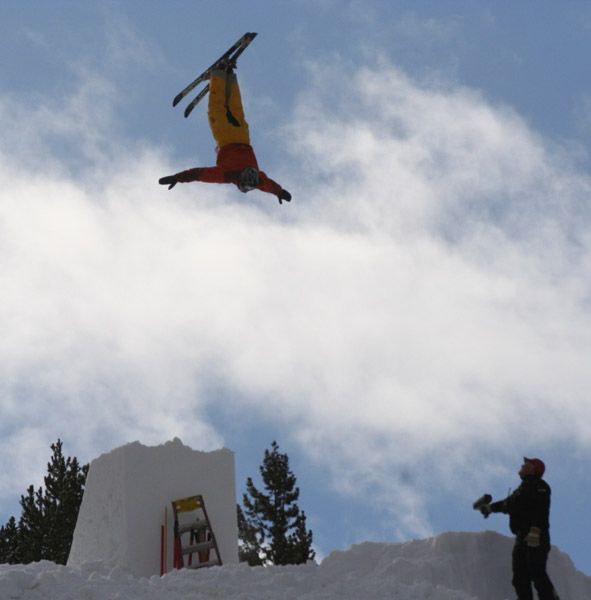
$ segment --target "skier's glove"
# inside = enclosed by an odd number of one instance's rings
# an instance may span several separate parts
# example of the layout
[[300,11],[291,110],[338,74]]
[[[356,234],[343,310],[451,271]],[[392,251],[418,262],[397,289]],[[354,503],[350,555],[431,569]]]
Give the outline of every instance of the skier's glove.
[[166,176],[159,179],[159,184],[164,185],[169,185],[168,189],[170,190],[171,189],[178,183],[177,179],[175,175],[170,175],[172,176]]
[[479,509],[482,515],[486,518],[492,513],[490,503],[487,503],[480,506]]
[[532,548],[536,548],[540,546],[540,541],[541,535],[540,528],[536,527],[531,527],[525,539],[527,546]]
[[278,196],[279,203],[282,204],[283,201],[290,202],[291,200],[291,194],[286,190],[282,189],[282,190]]

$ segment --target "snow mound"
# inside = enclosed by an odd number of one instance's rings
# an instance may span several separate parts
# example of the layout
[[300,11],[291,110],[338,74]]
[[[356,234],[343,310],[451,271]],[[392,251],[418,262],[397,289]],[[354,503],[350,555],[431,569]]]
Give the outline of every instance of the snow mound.
[[[480,600],[514,599],[515,594],[511,584],[511,554],[514,540],[494,532],[487,531],[482,533],[445,533],[433,538],[397,544],[367,543],[357,545],[345,552],[334,552],[323,561],[322,568],[336,577],[339,573],[347,573],[347,577],[354,581],[358,578],[396,582],[411,585],[422,582],[431,586],[460,591]],[[549,557],[548,571],[562,600],[591,600],[591,578],[576,570],[569,556],[553,547]]]
[[314,565],[251,568],[244,564],[223,566],[193,571],[187,569],[170,573],[162,577],[136,578],[117,568],[110,571],[102,569],[100,565],[85,565],[75,569],[44,562],[31,565],[7,568],[0,565],[0,599],[5,600],[77,600],[81,598],[89,600],[211,600],[222,598],[226,600],[333,600],[371,600],[478,600],[464,592],[448,590],[422,582],[407,584],[385,579],[370,579],[350,580],[344,573],[336,581],[328,578],[321,567]]
[[164,519],[164,510],[167,506],[167,562],[169,569],[172,564],[173,530],[172,500],[202,494],[224,565],[238,562],[237,520],[235,490],[234,455],[228,448],[211,452],[194,451],[176,438],[164,445],[148,447],[136,442],[115,449],[91,462],[68,562],[68,566],[76,567],[86,563],[103,562],[111,568],[120,567],[133,575],[147,577],[160,574],[160,529]]
[[[510,565],[511,539],[492,532],[478,533],[447,533],[433,538],[399,544],[365,543],[357,545],[346,551],[335,551],[319,565],[312,564],[297,566],[254,568],[241,564],[233,564],[194,571],[186,570],[172,572],[163,577],[137,578],[120,567],[109,569],[104,562],[84,564],[76,567],[65,567],[46,562],[23,566],[0,565],[0,600],[78,600],[82,598],[89,600],[211,600],[215,599],[238,600],[501,600],[515,598],[510,583],[511,576]],[[551,554],[549,570],[556,584],[562,600],[591,600],[591,578],[577,571],[569,557],[554,548]]]

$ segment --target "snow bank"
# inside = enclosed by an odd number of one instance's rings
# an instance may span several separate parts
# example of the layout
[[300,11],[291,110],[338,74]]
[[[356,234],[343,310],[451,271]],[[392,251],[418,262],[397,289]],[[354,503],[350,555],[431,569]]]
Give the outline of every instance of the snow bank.
[[[163,577],[139,578],[132,576],[120,567],[109,569],[105,563],[84,564],[78,567],[63,567],[47,562],[24,566],[0,565],[0,600],[154,600],[272,600],[507,600],[516,597],[510,586],[511,575],[509,559],[512,543],[511,539],[495,533],[447,533],[434,538],[399,544],[366,543],[357,545],[346,551],[335,551],[318,566],[313,564],[283,567],[251,568],[243,564],[233,564],[194,571],[183,570],[170,573]],[[549,569],[563,600],[591,600],[591,578],[577,571],[568,556],[553,548]]]
[[107,568],[118,567],[133,575],[147,577],[160,574],[160,527],[163,522],[164,506],[168,507],[167,563],[170,570],[172,563],[172,528],[171,500],[202,494],[224,564],[237,563],[237,528],[234,463],[234,453],[226,449],[210,452],[193,451],[176,438],[162,446],[148,447],[136,442],[120,447],[92,461],[67,566],[75,567],[87,563],[102,562]]
[[[511,555],[514,539],[489,531],[481,533],[445,533],[433,538],[398,544],[366,543],[354,546],[346,552],[333,552],[322,564],[323,569],[334,577],[345,572],[350,579],[367,578],[384,581],[394,581],[411,585],[421,581],[430,586],[453,590],[459,590],[479,600],[498,600],[514,598],[515,594],[511,584]],[[560,595],[561,600],[591,600],[591,578],[576,570],[570,558],[553,546],[549,559],[548,571]]]
[[110,571],[100,570],[97,565],[74,569],[45,562],[20,568],[0,569],[0,599],[7,600],[76,600],[82,598],[89,600],[220,600],[314,600],[478,600],[460,591],[448,590],[421,582],[408,585],[393,580],[364,578],[352,580],[343,573],[335,580],[327,578],[321,566],[312,565],[263,568],[251,568],[244,564],[210,568],[194,571],[187,569],[171,573],[163,577],[136,579],[117,569]]

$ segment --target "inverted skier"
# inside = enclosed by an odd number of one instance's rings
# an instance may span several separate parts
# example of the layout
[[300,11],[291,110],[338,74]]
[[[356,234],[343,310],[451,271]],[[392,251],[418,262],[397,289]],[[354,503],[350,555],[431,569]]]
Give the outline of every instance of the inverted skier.
[[255,189],[276,195],[280,203],[291,200],[291,194],[259,169],[254,151],[250,143],[249,126],[245,119],[240,90],[234,69],[235,65],[231,63],[220,63],[211,73],[208,107],[208,118],[212,134],[216,142],[216,151],[217,155],[215,167],[201,167],[193,168],[159,179],[159,183],[172,189],[176,184],[197,181],[209,183],[231,183],[236,185],[241,192],[245,193]]

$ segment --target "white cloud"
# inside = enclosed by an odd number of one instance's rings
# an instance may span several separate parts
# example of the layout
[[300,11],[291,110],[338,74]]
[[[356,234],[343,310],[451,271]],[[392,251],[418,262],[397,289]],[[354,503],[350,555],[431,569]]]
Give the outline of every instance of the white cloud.
[[[194,184],[167,191],[154,184],[159,176],[174,171],[156,148],[125,153],[107,101],[103,119],[76,120],[76,96],[65,104],[73,109],[60,114],[49,104],[25,115],[6,103],[0,104],[0,126],[13,134],[2,138],[0,169],[0,395],[3,416],[1,450],[12,466],[0,481],[0,494],[20,492],[26,482],[15,474],[36,454],[44,461],[48,440],[75,432],[75,446],[89,454],[137,437],[150,444],[179,434],[183,440],[212,448],[224,439],[207,421],[206,410],[214,402],[224,402],[231,411],[257,410],[290,427],[311,459],[330,468],[336,485],[350,494],[371,490],[374,501],[391,509],[400,535],[428,533],[428,491],[436,484],[444,487],[479,476],[465,459],[493,449],[501,455],[571,439],[584,449],[591,443],[589,411],[590,291],[589,180],[506,107],[494,107],[470,90],[418,84],[387,64],[343,79],[334,64],[327,71],[320,65],[289,126],[294,160],[279,180],[295,195],[291,205],[279,207],[271,196],[238,196],[231,190]],[[57,156],[43,163],[51,144],[34,145],[26,123],[44,140],[57,130],[65,140],[82,137],[87,158],[96,158],[94,169],[72,177]],[[232,392],[221,399],[207,395],[211,380]],[[432,457],[444,453],[447,461],[435,469]]]

